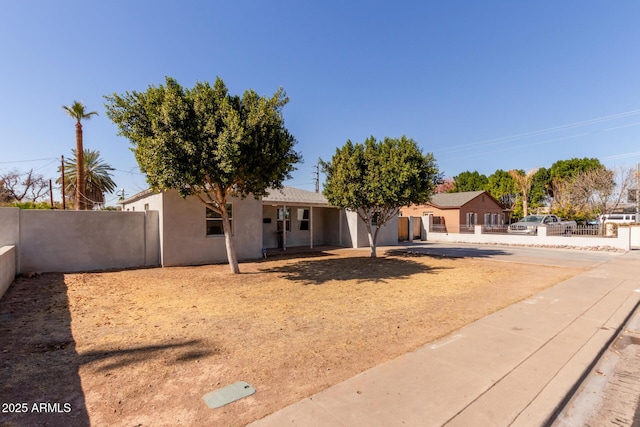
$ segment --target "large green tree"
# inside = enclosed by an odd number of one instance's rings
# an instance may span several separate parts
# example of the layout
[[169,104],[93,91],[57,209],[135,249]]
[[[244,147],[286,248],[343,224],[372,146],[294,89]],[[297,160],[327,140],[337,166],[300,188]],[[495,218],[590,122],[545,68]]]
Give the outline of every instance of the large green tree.
[[[100,158],[100,152],[96,150],[85,149],[83,157],[84,167],[85,193],[86,197],[85,202],[90,209],[105,202],[105,193],[112,192],[116,189],[116,185],[112,178],[111,171],[116,170]],[[77,204],[77,192],[75,191],[77,183],[77,162],[76,149],[72,150],[73,158],[64,160],[64,177],[65,192],[75,205]],[[58,185],[62,185],[62,177],[59,177],[56,182]],[[57,172],[61,173],[62,169],[60,165]]]
[[259,96],[254,90],[246,90],[242,96],[230,95],[223,81],[218,77],[213,86],[206,82],[197,82],[192,89],[185,89],[174,79],[167,77],[164,85],[151,86],[144,92],[128,92],[105,97],[108,117],[119,127],[119,133],[131,141],[137,162],[152,188],[157,190],[176,189],[181,196],[194,195],[206,206],[222,218],[228,260],[232,273],[239,273],[227,208],[227,200],[233,196],[245,197],[251,195],[257,197],[267,194],[268,188],[280,188],[302,157],[293,149],[296,141],[285,127],[282,109],[289,100],[281,87],[270,97]]
[[386,138],[382,141],[378,141],[372,136],[363,143],[352,143],[349,139],[344,146],[337,149],[330,162],[322,162],[326,178],[323,192],[329,203],[337,207],[354,211],[365,224],[370,245],[371,257],[376,257],[376,246],[379,231],[389,220],[397,215],[401,207],[428,202],[438,181],[441,177],[432,154],[423,154],[415,141],[404,136],[400,138]]
[[604,167],[600,161],[596,158],[588,158],[574,158],[567,160],[559,160],[553,163],[549,170],[549,178],[553,181],[559,181],[574,177],[583,172]]
[[87,112],[83,103],[74,100],[71,106],[63,106],[62,108],[67,112],[69,116],[76,120],[76,152],[78,153],[76,161],[77,174],[76,187],[76,193],[75,198],[78,202],[75,207],[76,210],[84,210],[87,208],[85,186],[84,160],[83,157],[84,152],[83,143],[83,133],[82,120],[89,120],[94,115],[98,115],[96,111]]
[[516,199],[517,190],[513,178],[508,172],[501,169],[499,169],[487,177],[487,182],[485,189],[496,199],[500,201],[505,208],[513,209]]
[[488,181],[486,176],[476,171],[465,171],[454,177],[454,187],[451,192],[459,192],[476,191],[485,190]]

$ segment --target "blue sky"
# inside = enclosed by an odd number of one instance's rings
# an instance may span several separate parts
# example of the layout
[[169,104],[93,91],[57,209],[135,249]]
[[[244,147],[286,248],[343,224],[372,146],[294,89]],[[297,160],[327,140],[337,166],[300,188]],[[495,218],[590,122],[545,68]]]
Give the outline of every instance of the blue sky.
[[5,2],[0,19],[0,171],[32,169],[54,179],[61,154],[69,157],[75,145],[74,123],[61,108],[77,99],[100,115],[84,123],[84,147],[99,150],[103,159],[117,169],[113,178],[128,196],[147,188],[126,138],[117,136],[117,128],[105,115],[103,96],[160,84],[170,75],[184,86],[221,77],[234,94],[251,88],[266,96],[283,86],[291,100],[284,110],[286,126],[296,138],[304,160],[287,185],[313,190],[313,167],[319,157],[327,160],[348,138],[357,143],[372,135],[378,138],[406,135],[416,140],[425,152],[433,152],[440,170],[448,177],[470,169],[489,175],[497,169],[548,167],[557,160],[594,156],[610,167],[635,165],[640,159],[640,1],[564,1],[322,1],[133,1],[85,2],[61,0]]

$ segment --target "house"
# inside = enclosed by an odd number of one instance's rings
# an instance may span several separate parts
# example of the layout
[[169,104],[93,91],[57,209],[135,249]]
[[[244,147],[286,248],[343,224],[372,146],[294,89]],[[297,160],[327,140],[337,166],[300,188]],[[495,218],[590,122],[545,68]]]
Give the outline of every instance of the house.
[[487,191],[474,191],[470,192],[444,193],[434,194],[429,202],[423,205],[414,205],[401,209],[401,217],[421,217],[425,223],[429,225],[428,229],[432,231],[439,231],[456,233],[462,231],[472,231],[475,225],[498,226],[508,224],[510,211],[506,209],[493,197]]
[[[365,226],[355,213],[330,206],[322,194],[290,187],[270,191],[268,195],[257,199],[253,197],[239,198],[230,198],[227,207],[230,219],[235,250],[238,260],[256,259],[261,257],[264,249],[319,246],[368,247],[368,240]],[[207,208],[194,195],[183,198],[174,190],[159,192],[146,190],[121,202],[123,211],[158,211],[161,266],[168,266],[208,264],[227,261],[226,249],[221,217]],[[378,238],[378,245],[396,245],[398,241],[397,232],[397,217],[381,229]]]

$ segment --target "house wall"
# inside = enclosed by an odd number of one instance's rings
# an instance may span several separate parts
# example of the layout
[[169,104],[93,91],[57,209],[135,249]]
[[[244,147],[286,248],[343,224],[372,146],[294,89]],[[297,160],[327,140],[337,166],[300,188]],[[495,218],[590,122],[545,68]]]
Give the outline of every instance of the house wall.
[[123,205],[123,210],[127,212],[136,212],[155,211],[158,216],[158,224],[157,222],[158,229],[156,237],[158,241],[158,249],[159,265],[163,265],[163,253],[160,249],[163,243],[163,230],[161,226],[163,222],[163,215],[164,211],[163,206],[163,193],[152,193],[137,201]]
[[500,219],[503,212],[502,207],[496,203],[492,198],[484,194],[482,194],[467,203],[460,209],[460,224],[466,225],[466,217],[467,213],[472,212],[477,214],[477,218],[476,225],[485,225],[484,216],[486,213],[497,214]]
[[473,213],[477,214],[476,225],[485,225],[484,217],[485,213],[498,214],[500,221],[504,212],[502,207],[492,198],[486,194],[482,194],[468,202],[461,207],[442,208],[428,203],[424,205],[414,205],[406,207],[401,210],[403,217],[422,216],[426,213],[431,213],[435,217],[440,217],[444,218],[447,231],[456,233],[460,230],[460,226],[467,226],[467,213]]
[[[287,247],[300,246],[311,246],[312,233],[313,235],[313,245],[339,245],[339,226],[338,222],[340,217],[338,209],[323,207],[313,207],[310,212],[310,225],[313,229],[313,234],[310,230],[300,230],[302,221],[298,218],[298,209],[311,209],[309,206],[287,206],[287,209],[291,209],[291,231],[287,232],[286,241]],[[263,247],[268,248],[274,248],[278,247],[277,217],[277,211],[278,207],[269,205],[263,205]],[[271,222],[264,222],[264,218],[268,218]]]
[[77,211],[45,210],[22,210],[15,208],[0,208],[0,240],[3,246],[12,239],[11,245],[16,247],[16,273],[35,272],[55,272],[86,271],[159,265],[159,258],[157,212]]
[[[365,223],[358,216],[356,212],[350,211],[345,212],[346,217],[347,229],[342,237],[351,243],[350,245],[343,244],[343,246],[354,247],[369,247],[368,235]],[[381,227],[379,231],[376,246],[398,245],[398,217],[395,216]]]
[[[195,197],[190,196],[183,200],[176,191],[168,191],[163,193],[163,217],[161,225],[162,243],[162,266],[190,265],[227,262],[227,256],[224,236],[206,236],[206,207]],[[233,216],[232,221],[234,246],[238,260],[256,259],[262,257],[262,246],[255,239],[262,234],[262,202],[252,197],[242,198],[230,198],[228,202],[233,204]]]
[[426,204],[416,206],[416,205],[406,208],[402,208],[401,212],[403,217],[421,217],[428,213],[433,215],[433,217],[443,217],[448,231],[455,232],[459,231],[461,220],[460,221],[461,215],[459,208],[447,208],[443,209],[430,204]]

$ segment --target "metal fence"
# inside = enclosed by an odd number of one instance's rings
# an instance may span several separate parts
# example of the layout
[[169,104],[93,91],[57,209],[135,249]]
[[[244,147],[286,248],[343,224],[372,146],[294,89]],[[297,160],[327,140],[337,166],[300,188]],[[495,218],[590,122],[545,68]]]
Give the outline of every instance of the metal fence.
[[[569,231],[565,231],[561,229],[547,228],[547,236],[557,236],[562,235],[570,237],[578,237],[583,236],[594,237],[613,238],[617,237],[617,227],[613,227],[611,223],[607,228],[598,224],[596,225],[579,225],[575,228],[573,228]],[[482,234],[510,234],[508,231],[508,225],[486,225],[482,227]]]

